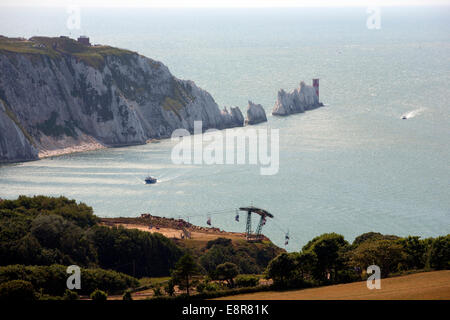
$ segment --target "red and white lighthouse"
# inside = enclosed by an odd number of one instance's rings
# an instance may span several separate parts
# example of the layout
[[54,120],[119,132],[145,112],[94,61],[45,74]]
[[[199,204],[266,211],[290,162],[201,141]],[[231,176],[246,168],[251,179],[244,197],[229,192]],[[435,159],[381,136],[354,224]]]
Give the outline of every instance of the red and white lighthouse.
[[319,79],[313,79],[313,87],[315,88],[316,94],[319,100]]

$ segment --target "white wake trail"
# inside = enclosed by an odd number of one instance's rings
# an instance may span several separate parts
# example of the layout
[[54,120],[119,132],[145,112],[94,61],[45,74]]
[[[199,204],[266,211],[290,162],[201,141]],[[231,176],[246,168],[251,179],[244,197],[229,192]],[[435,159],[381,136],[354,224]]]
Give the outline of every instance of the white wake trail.
[[426,110],[425,108],[420,108],[412,111],[406,112],[408,113],[403,114],[401,118],[405,118],[408,119],[413,118],[418,115],[422,113],[422,112]]

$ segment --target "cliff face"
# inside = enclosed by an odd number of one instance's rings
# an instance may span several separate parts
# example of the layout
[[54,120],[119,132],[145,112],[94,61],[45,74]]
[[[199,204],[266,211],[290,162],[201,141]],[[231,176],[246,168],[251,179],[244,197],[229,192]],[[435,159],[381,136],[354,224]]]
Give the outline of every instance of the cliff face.
[[[144,144],[148,139],[169,137],[174,129],[183,128],[192,132],[194,121],[203,120],[203,129],[215,128],[220,129],[242,125],[240,110],[229,113],[223,113],[209,93],[196,86],[194,82],[176,79],[163,64],[133,52],[105,46],[88,47],[68,38],[31,38],[29,41],[0,37],[0,98],[14,119],[5,116],[5,111],[0,111],[0,149],[1,161],[19,161],[36,159],[36,150],[43,154],[51,150],[83,145],[88,143],[106,146],[114,146]],[[22,143],[5,142],[5,137],[14,136]]]
[[38,159],[38,150],[32,145],[30,137],[27,138],[14,116],[0,99],[0,162],[8,162],[32,160]]
[[306,85],[302,80],[299,87],[292,92],[288,93],[281,89],[278,93],[277,101],[272,112],[273,115],[285,116],[291,114],[304,112],[308,110],[314,109],[324,105],[320,103],[314,87]]
[[257,124],[263,122],[267,122],[267,119],[265,111],[261,104],[256,104],[251,101],[248,101],[247,113],[247,117],[245,121],[247,125],[248,124],[250,125]]

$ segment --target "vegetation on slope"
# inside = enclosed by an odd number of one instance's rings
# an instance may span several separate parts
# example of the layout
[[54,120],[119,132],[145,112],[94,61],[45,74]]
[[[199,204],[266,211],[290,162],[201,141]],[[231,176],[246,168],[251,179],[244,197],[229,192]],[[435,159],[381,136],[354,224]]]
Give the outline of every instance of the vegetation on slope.
[[[203,298],[246,291],[268,290],[267,286],[259,286],[260,279],[252,274],[265,273],[266,278],[273,280],[273,288],[283,289],[342,283],[362,280],[367,277],[365,271],[369,265],[375,264],[381,268],[382,277],[419,270],[450,269],[450,235],[424,239],[416,236],[400,237],[371,232],[359,236],[350,244],[342,235],[330,233],[317,236],[306,244],[300,252],[288,253],[267,241],[256,243],[220,238],[206,242],[202,241],[186,240],[176,243],[160,234],[119,227],[108,227],[99,225],[100,219],[94,215],[91,207],[63,197],[56,198],[41,196],[29,197],[21,196],[15,200],[0,200],[0,277],[1,291],[7,296],[23,295],[29,298],[30,284],[41,298],[47,295],[75,297],[75,293],[65,292],[66,266],[74,264],[82,267],[83,283],[81,294],[88,294],[98,289],[110,294],[139,286],[136,277],[172,276],[153,286],[154,296],[166,294],[173,296],[176,290],[190,290]],[[235,287],[252,287],[239,289]]]
[[266,276],[274,280],[275,287],[282,288],[295,288],[308,286],[350,282],[363,280],[367,277],[366,270],[369,265],[376,265],[380,267],[382,278],[394,274],[400,274],[416,270],[437,270],[450,268],[450,235],[433,238],[421,239],[417,236],[410,236],[403,238],[371,232],[357,237],[352,244],[348,243],[343,236],[335,233],[324,234],[315,238],[306,244],[300,252],[283,253],[271,261],[266,271]]
[[30,55],[35,59],[49,58],[56,59],[60,58],[64,55],[70,55],[83,62],[97,69],[102,69],[105,64],[105,57],[109,55],[113,55],[119,58],[122,62],[127,63],[129,56],[135,54],[131,51],[107,46],[87,46],[67,37],[33,37],[28,40],[19,38],[9,38],[0,36],[0,51],[6,54],[11,53],[18,53]]
[[[41,295],[65,295],[66,265],[77,265],[82,267],[83,283],[81,294],[88,294],[97,288],[110,293],[137,286],[136,278],[169,276],[184,253],[191,251],[195,265],[200,262],[199,273],[219,279],[224,275],[216,272],[223,263],[232,263],[237,273],[261,273],[272,258],[282,251],[268,241],[257,244],[220,238],[209,242],[187,247],[180,245],[158,233],[152,233],[120,227],[110,227],[99,225],[100,219],[94,215],[91,207],[63,197],[56,198],[43,196],[21,196],[15,200],[0,200],[0,284],[16,280],[23,280],[32,284],[36,291],[42,291]],[[233,284],[233,278],[225,279]]]
[[111,228],[97,225],[99,218],[94,215],[91,207],[63,197],[55,198],[41,196],[29,197],[21,196],[16,200],[4,200],[0,202],[0,265],[22,264],[27,265],[46,265],[59,264],[68,265],[75,264],[81,267],[97,267],[115,270],[139,277],[168,275],[171,269],[182,254],[181,250],[170,240],[161,235],[121,228]]

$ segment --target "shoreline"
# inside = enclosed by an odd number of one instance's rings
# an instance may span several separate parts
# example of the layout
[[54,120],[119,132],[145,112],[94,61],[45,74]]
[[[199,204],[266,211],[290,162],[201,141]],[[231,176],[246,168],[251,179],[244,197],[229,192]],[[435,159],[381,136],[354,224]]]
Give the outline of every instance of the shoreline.
[[38,156],[40,158],[33,160],[28,161],[37,161],[42,159],[56,157],[69,154],[100,150],[105,149],[127,147],[144,145],[152,143],[158,143],[161,141],[158,139],[149,139],[143,143],[122,144],[114,145],[110,145],[110,146],[102,144],[98,142],[90,142],[72,146],[51,150],[45,150],[39,151]]
[[39,151],[37,160],[70,154],[97,150],[104,149],[108,148],[108,147],[97,142],[88,142],[90,143],[86,143],[58,149],[50,150],[43,150]]

